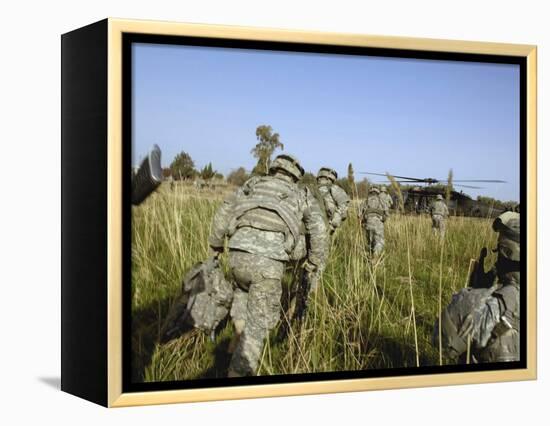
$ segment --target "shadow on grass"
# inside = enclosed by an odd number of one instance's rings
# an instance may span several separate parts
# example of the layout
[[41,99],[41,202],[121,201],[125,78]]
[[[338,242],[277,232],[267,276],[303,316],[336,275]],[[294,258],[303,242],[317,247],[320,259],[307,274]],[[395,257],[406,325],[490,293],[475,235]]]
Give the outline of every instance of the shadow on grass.
[[[370,362],[368,368],[371,369],[394,368],[409,367],[416,367],[416,352],[414,342],[404,342],[401,338],[373,333],[371,333],[366,341],[361,342],[361,348],[365,353],[374,351],[377,355]],[[434,365],[433,359],[421,353],[419,355],[419,366]]]
[[[189,325],[185,325],[175,333],[167,337],[164,328],[167,318],[171,317],[174,303],[174,298],[166,298],[139,309],[132,313],[132,382],[144,382],[145,371],[151,363],[153,355],[158,344],[166,344],[173,340],[183,338],[192,338],[198,330]],[[196,377],[198,378],[213,378],[226,377],[231,355],[228,350],[232,336],[219,336],[212,350],[213,364]],[[217,328],[218,332],[225,330],[228,319],[226,318]]]
[[150,363],[157,343],[161,342],[162,327],[172,303],[173,299],[169,298],[165,298],[133,311],[131,319],[132,339],[131,357],[132,359],[132,382],[142,382],[144,379],[144,374],[145,370]]
[[231,337],[222,337],[214,347],[211,354],[213,360],[210,366],[200,373],[197,377],[201,379],[214,378],[223,378],[227,377],[228,370],[232,355],[228,350],[231,341]]

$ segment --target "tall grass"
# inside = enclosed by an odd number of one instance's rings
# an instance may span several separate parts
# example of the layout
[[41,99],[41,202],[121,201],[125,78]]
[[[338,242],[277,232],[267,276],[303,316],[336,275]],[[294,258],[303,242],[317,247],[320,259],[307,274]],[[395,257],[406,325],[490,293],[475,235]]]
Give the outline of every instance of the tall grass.
[[[448,303],[452,294],[462,287],[467,280],[471,259],[477,257],[481,247],[494,247],[495,241],[489,219],[450,217],[444,241],[432,234],[430,217],[394,214],[386,222],[386,247],[384,257],[379,262],[369,262],[367,243],[357,215],[358,202],[353,202],[347,220],[335,234],[331,244],[331,254],[317,291],[312,295],[307,315],[301,324],[289,324],[285,311],[295,275],[291,266],[284,278],[281,311],[281,328],[272,332],[262,355],[259,374],[279,374],[403,367],[444,364],[440,348],[432,346],[432,334],[440,309]],[[229,322],[222,327],[214,343],[198,331],[164,344],[158,343],[160,330],[171,303],[178,296],[183,275],[193,264],[206,258],[208,254],[207,240],[213,215],[224,196],[221,191],[197,190],[179,184],[173,192],[164,187],[133,212],[132,281],[132,339],[134,379],[149,381],[178,380],[206,377],[224,377],[229,359],[226,348],[233,331]]]

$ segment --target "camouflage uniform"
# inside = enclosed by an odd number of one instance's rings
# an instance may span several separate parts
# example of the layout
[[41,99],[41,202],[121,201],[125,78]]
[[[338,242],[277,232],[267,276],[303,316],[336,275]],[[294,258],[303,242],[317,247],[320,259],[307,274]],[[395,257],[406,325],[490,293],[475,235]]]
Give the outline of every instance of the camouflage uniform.
[[449,215],[449,211],[445,202],[443,199],[442,195],[438,194],[435,201],[433,203],[430,208],[430,211],[432,219],[432,228],[434,232],[438,233],[442,236],[444,236],[446,228],[446,219]]
[[[450,304],[441,314],[441,326],[442,348],[445,355],[455,361],[461,362],[468,346],[468,337],[471,337],[471,354],[474,362],[500,362],[519,361],[520,277],[520,215],[514,212],[507,212],[500,215],[493,223],[493,229],[499,233],[497,252],[498,256],[495,268],[497,281],[493,283],[494,275],[486,274],[492,278],[480,288],[466,288],[454,295]],[[439,334],[439,320],[435,326],[434,340],[437,345]]]
[[393,198],[389,195],[385,186],[381,187],[380,197],[384,203],[387,216],[389,214],[389,210],[392,208],[393,204]]
[[[232,196],[226,200],[215,215],[209,242],[210,246],[218,252],[223,250],[225,239],[228,238],[230,271],[235,285],[235,290],[231,312],[238,340],[230,365],[229,376],[242,376],[255,374],[258,366],[265,339],[278,322],[280,315],[281,281],[287,262],[307,258],[308,269],[315,270],[321,268],[325,261],[327,232],[321,210],[316,200],[306,188],[299,188],[296,183],[303,175],[303,169],[293,157],[281,154],[272,163],[269,176],[252,177]],[[306,249],[306,235],[309,243]]]
[[319,170],[317,177],[318,188],[325,212],[330,233],[332,234],[342,223],[347,217],[348,206],[350,201],[349,197],[344,190],[334,183],[337,178],[337,173],[332,169],[324,167]]
[[386,205],[380,197],[380,193],[379,189],[375,187],[371,187],[367,200],[364,201],[360,209],[360,213],[366,232],[367,239],[369,246],[370,253],[376,257],[380,255],[384,248],[384,223],[386,219],[387,213]]

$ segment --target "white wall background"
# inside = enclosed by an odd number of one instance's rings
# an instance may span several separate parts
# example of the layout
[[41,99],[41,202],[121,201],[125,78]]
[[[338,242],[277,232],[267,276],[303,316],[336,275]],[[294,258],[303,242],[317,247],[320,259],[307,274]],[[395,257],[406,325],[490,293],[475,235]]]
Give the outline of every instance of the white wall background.
[[[547,50],[550,46],[548,13],[544,1],[398,1],[246,1],[111,1],[98,0],[82,2],[52,1],[6,1],[1,3],[0,127],[2,196],[0,206],[0,422],[6,425],[35,422],[88,425],[127,424],[271,424],[382,424],[465,425],[497,421],[503,424],[547,424],[549,384],[548,363],[548,268],[544,264],[548,227],[544,221],[549,199],[544,187],[549,178],[549,150],[545,143],[550,95],[546,77],[550,72]],[[58,391],[60,348],[60,34],[108,16],[193,22],[393,35],[538,44],[539,48],[539,315],[539,381],[531,382],[390,391],[107,410]]]

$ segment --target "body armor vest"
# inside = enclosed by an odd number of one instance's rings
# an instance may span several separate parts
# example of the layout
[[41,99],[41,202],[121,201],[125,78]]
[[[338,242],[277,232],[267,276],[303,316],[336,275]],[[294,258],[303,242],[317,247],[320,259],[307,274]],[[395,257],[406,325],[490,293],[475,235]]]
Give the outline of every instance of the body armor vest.
[[446,205],[443,200],[439,200],[435,201],[432,207],[432,215],[438,215],[445,216],[449,213],[448,212]]
[[371,196],[367,199],[364,211],[363,210],[363,215],[365,219],[370,215],[374,215],[382,217],[384,216],[385,212],[384,204],[379,195]]
[[302,222],[303,214],[302,210],[304,203],[302,192],[296,185],[271,176],[264,176],[253,181],[244,189],[242,194],[237,198],[233,212],[229,236],[233,234],[238,228],[247,226],[260,230],[276,232],[282,232],[285,236],[285,251],[290,254],[298,243],[304,233]]

